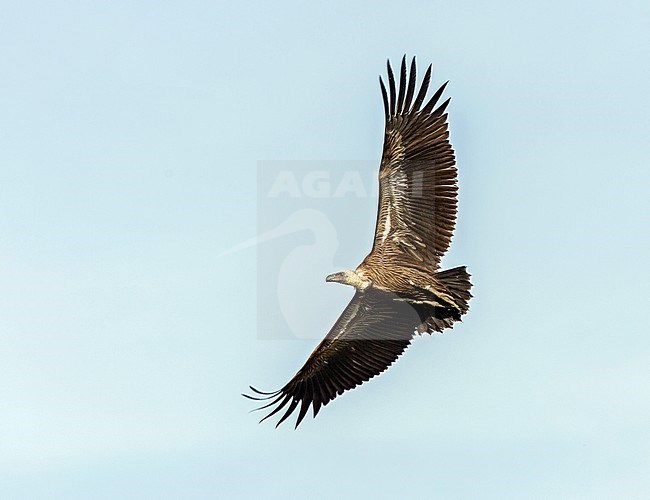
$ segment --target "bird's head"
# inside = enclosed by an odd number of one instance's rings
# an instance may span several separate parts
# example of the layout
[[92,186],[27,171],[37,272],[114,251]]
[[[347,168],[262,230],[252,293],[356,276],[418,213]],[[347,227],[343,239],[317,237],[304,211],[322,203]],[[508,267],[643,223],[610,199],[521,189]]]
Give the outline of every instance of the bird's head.
[[371,285],[371,281],[359,275],[356,271],[348,270],[344,270],[342,271],[326,276],[326,282],[335,282],[343,284],[352,286],[360,290],[363,290]]

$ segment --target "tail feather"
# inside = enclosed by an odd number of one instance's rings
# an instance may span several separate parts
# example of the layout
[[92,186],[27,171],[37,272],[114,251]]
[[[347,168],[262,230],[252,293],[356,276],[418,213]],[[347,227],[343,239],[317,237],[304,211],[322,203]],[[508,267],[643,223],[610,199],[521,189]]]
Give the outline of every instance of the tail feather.
[[449,295],[453,300],[455,307],[436,307],[429,305],[424,305],[420,306],[419,311],[423,323],[417,328],[420,333],[427,332],[431,333],[436,332],[440,332],[452,326],[454,322],[459,321],[464,314],[469,310],[469,301],[472,296],[470,292],[472,285],[470,281],[470,275],[466,272],[466,267],[463,266],[435,273],[434,278],[445,287]]
[[465,266],[461,266],[436,273],[434,277],[442,283],[449,291],[459,308],[461,315],[466,313],[469,309],[468,303],[472,296],[470,292],[472,285],[470,281],[470,275],[467,271]]

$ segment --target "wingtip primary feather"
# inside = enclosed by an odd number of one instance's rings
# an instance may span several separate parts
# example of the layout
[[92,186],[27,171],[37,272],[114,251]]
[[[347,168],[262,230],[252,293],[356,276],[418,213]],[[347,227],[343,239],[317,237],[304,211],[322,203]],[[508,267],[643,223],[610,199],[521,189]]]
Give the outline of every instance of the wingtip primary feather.
[[306,415],[309,409],[310,405],[309,401],[305,399],[303,399],[301,403],[301,405],[299,413],[294,429],[298,429],[297,428],[300,424]]
[[262,396],[261,397],[253,396],[243,393],[241,393],[242,396],[248,399],[259,401],[271,399],[277,395],[280,394],[281,390],[276,391],[272,392],[264,392],[257,389],[252,386],[248,387],[255,393]]
[[271,412],[259,421],[259,423],[261,423],[271,417],[277,413],[291,400],[291,396],[289,395],[284,395],[282,400],[277,400],[280,404]]
[[437,116],[439,116],[443,114],[448,106],[451,100],[451,97],[449,97],[437,108],[433,111],[432,115]]
[[274,395],[279,393],[280,391],[281,390],[271,392],[267,392],[261,391],[252,386],[249,386],[249,388],[253,391],[258,394],[265,395]]
[[429,64],[425,73],[418,93],[411,111],[415,112],[419,111],[420,107],[426,96],[430,81],[431,77],[432,68],[432,64]]
[[282,397],[285,397],[281,394],[277,396],[277,398],[270,402],[264,405],[259,407],[252,410],[250,410],[250,412],[254,412],[262,410],[270,407],[279,402]]
[[404,108],[404,100],[406,88],[406,79],[407,75],[406,66],[406,55],[404,55],[401,62],[400,69],[400,77],[398,90],[397,105],[396,113],[397,115],[401,114]]
[[292,400],[291,404],[278,422],[277,422],[275,426],[276,428],[282,423],[293,413],[297,406],[300,401],[300,399],[294,397],[290,399]]
[[422,114],[429,114],[437,102],[438,102],[444,91],[449,82],[447,81],[441,85],[439,89],[435,92],[431,98],[427,103],[422,109]]
[[380,75],[379,79],[382,96],[383,104],[384,108],[385,120],[387,123],[389,120],[389,106],[387,92],[386,88],[382,79]]
[[405,99],[404,106],[404,111],[408,113],[410,109],[411,104],[416,83],[416,60],[415,55],[412,59],[410,68],[409,73],[409,78],[408,87]]
[[394,75],[390,64],[390,60],[387,60],[387,68],[389,88],[390,95],[389,108],[389,115],[392,116],[395,114],[395,110],[396,92]]

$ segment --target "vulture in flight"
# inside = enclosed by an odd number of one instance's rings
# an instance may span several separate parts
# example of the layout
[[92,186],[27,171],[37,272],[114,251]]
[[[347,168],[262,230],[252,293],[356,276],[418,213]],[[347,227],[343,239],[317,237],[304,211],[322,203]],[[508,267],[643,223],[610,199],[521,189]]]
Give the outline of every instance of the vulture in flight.
[[378,174],[380,188],[377,220],[372,250],[355,270],[346,270],[327,276],[326,280],[354,286],[356,293],[335,324],[291,380],[278,391],[267,393],[250,387],[254,394],[244,397],[265,402],[259,409],[269,408],[270,412],[262,421],[284,410],[276,427],[298,409],[296,428],[312,406],[314,418],[321,408],[343,393],[382,373],[402,354],[416,334],[439,332],[450,327],[468,311],[471,285],[465,266],[440,271],[440,261],[450,244],[457,212],[457,175],[454,152],[450,144],[446,109],[450,99],[437,106],[447,84],[443,84],[427,101],[427,93],[431,77],[430,64],[416,93],[416,58],[411,61],[409,70],[403,57],[397,86],[390,62],[387,63],[388,90],[380,76],[380,84],[385,114],[383,153]]

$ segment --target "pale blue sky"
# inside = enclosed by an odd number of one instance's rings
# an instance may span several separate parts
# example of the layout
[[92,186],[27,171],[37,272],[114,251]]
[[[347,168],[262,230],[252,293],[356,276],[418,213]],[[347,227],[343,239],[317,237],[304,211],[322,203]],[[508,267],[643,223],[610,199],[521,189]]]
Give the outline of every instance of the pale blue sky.
[[[650,183],[650,4],[646,2],[363,2],[305,6],[303,2],[3,2],[0,20],[0,497],[5,498],[603,498],[647,498],[650,485],[649,187]],[[292,425],[259,425],[240,394],[250,383],[274,390],[294,374],[313,347],[314,340],[259,340],[255,314],[257,277],[255,249],[219,257],[224,250],[255,235],[257,224],[256,173],[258,160],[379,160],[384,115],[377,80],[388,56],[396,62],[405,52],[435,66],[435,82],[449,80],[451,139],[457,152],[461,189],[458,228],[445,266],[467,264],[475,284],[471,310],[462,325],[442,336],[419,339],[386,374],[337,400],[295,432]],[[366,226],[336,259],[343,267],[355,267],[371,245]],[[316,300],[345,302],[350,292],[317,276],[303,276],[321,283]],[[313,324],[324,336],[330,324]]]

